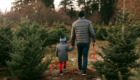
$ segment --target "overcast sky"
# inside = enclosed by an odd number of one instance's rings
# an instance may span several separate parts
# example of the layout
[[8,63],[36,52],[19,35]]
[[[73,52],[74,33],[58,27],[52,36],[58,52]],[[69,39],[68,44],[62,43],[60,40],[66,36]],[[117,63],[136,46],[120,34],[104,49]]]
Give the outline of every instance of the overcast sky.
[[[6,12],[5,11],[7,7],[7,11],[10,11],[12,4],[10,4],[16,0],[0,0],[0,9],[2,12]],[[59,4],[61,0],[54,0],[55,8],[57,9]]]

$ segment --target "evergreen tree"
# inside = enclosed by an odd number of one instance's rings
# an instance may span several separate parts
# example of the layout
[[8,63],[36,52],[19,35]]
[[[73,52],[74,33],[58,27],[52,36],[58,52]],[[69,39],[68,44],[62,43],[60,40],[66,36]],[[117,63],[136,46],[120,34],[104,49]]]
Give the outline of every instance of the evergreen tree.
[[[7,65],[8,65],[9,69],[11,72],[13,77],[23,80],[30,80],[35,78],[39,75],[43,73],[48,67],[48,66],[50,63],[52,59],[52,55],[50,58],[48,56],[46,61],[42,61],[45,56],[46,52],[46,48],[44,47],[42,47],[46,39],[45,40],[41,40],[40,38],[41,34],[40,35],[39,31],[33,31],[36,29],[33,29],[34,24],[30,26],[29,21],[27,19],[23,19],[21,23],[20,23],[18,27],[21,27],[16,30],[22,31],[19,29],[22,29],[23,30],[20,35],[23,35],[21,36],[17,36],[17,32],[16,34],[11,42],[11,44],[14,46],[10,48],[12,48],[13,52],[10,53],[11,61],[6,61]],[[23,32],[24,31],[24,34]]]
[[69,40],[69,38],[71,36],[69,36],[67,28],[62,24],[61,24],[58,22],[53,24],[54,28],[55,29],[49,29],[48,34],[49,34],[47,39],[46,42],[48,45],[49,43],[49,46],[53,44],[59,43],[60,41],[60,36],[62,35],[66,36],[67,40]]
[[93,1],[91,0],[78,0],[78,3],[79,7],[82,6],[81,8],[84,12],[85,11],[86,16],[89,17],[91,14],[92,9],[91,6]]
[[132,71],[133,76],[129,77],[130,80],[140,80],[140,67],[138,68],[137,69]]
[[[140,65],[139,68],[133,69],[132,68],[131,73],[134,75],[128,78],[131,80],[140,80]],[[139,49],[140,51],[139,46],[137,52],[139,54],[139,58],[140,58],[140,54]],[[137,61],[140,62],[140,60]]]
[[[19,37],[23,37],[25,40],[30,34],[31,36],[34,32],[34,35],[36,33],[40,34],[40,41],[44,41],[47,37],[48,38],[47,36],[49,35],[48,32],[49,28],[48,30],[48,24],[47,23],[43,26],[42,24],[42,26],[35,22],[33,22],[30,26],[30,21],[28,20],[23,19],[22,21],[17,28],[17,29],[14,33],[15,36]],[[46,44],[46,40],[45,43],[41,46],[44,47],[48,46],[48,44]]]
[[21,11],[23,7],[23,5],[29,5],[29,3],[34,2],[39,2],[40,1],[44,3],[46,7],[48,7],[54,9],[54,0],[17,0],[11,4],[13,4],[13,5],[11,9],[14,10],[16,10]]
[[82,10],[85,11],[86,17],[90,17],[93,12],[94,14],[94,11],[99,10],[99,2],[101,1],[97,0],[78,0],[77,3],[78,1],[78,6],[81,7]]
[[100,61],[92,62],[93,65],[96,70],[97,68],[97,72],[102,75],[105,75],[106,79],[107,80],[119,80],[118,75],[119,70],[122,75],[122,79],[124,80],[128,80],[128,78],[131,74],[132,75],[128,69],[129,68],[134,68],[138,67],[138,63],[135,61],[139,58],[137,54],[135,49],[137,44],[138,44],[137,40],[136,40],[139,35],[140,25],[133,24],[130,22],[134,19],[135,19],[134,15],[130,15],[130,14],[127,9],[123,8],[120,12],[119,16],[118,14],[117,22],[114,26],[110,25],[108,26],[107,30],[108,36],[104,38],[108,41],[108,44],[104,46],[100,46],[100,48],[103,50],[100,52],[95,52],[97,53],[102,57],[104,61]]
[[107,35],[106,28],[100,27],[98,27],[98,29],[96,33],[96,39],[100,40],[104,40],[103,36],[106,37],[107,37]]
[[114,16],[116,8],[116,4],[118,0],[100,0],[101,6],[100,12],[101,16],[102,19],[105,24],[108,25],[109,24],[109,20],[112,19],[110,18]]
[[74,0],[62,0],[59,5],[60,7],[61,5],[61,9],[64,9],[66,13],[70,16],[70,18],[78,16],[77,15],[77,11],[73,8],[75,7],[74,4]]
[[54,8],[52,9],[56,8],[54,6],[54,0],[41,0],[44,4],[45,2],[45,6],[47,7]]
[[[67,30],[65,26],[60,24],[59,22],[52,24],[54,25],[54,29],[50,29],[48,25],[48,23],[47,23],[44,25],[39,25],[38,23],[34,22],[31,26],[29,25],[30,21],[29,20],[28,25],[24,23],[26,23],[24,19],[19,25],[19,26],[15,32],[14,33],[16,36],[25,38],[26,40],[26,36],[33,34],[31,33],[36,33],[40,34],[40,41],[44,41],[46,38],[46,40],[42,46],[43,47],[50,46],[54,44],[58,43],[61,35],[65,35],[67,38],[68,40],[69,38],[69,34],[68,36]],[[30,31],[29,33],[28,30],[29,28]],[[27,33],[28,31],[28,34],[24,34]]]
[[95,11],[98,11],[99,9],[99,3],[96,2],[91,5],[92,13]]
[[60,6],[62,6],[65,10],[66,13],[69,9],[69,8],[73,8],[71,7],[75,5],[74,4],[73,1],[75,0],[62,0],[59,5]]
[[12,40],[13,35],[11,34],[13,34],[12,27],[13,22],[10,22],[6,17],[5,15],[4,19],[3,24],[0,25],[0,67],[2,67],[7,66],[5,61],[8,60],[10,60],[9,53],[9,51],[10,53],[12,49],[11,48],[12,45],[11,45],[9,40],[8,39]]
[[[11,7],[12,10],[18,10],[18,11],[21,11],[23,5],[25,5],[28,4],[30,2],[30,0],[16,0],[15,2],[12,3],[13,6]],[[33,1],[33,0],[32,1]],[[34,0],[35,1],[35,0]]]

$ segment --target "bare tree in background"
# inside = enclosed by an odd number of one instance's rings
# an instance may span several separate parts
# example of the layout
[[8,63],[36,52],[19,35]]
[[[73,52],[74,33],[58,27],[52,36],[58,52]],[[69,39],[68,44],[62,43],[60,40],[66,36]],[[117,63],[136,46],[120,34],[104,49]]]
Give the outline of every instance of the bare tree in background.
[[[140,21],[140,7],[139,3],[140,5],[140,0],[126,0],[126,1],[125,5],[128,10],[132,13],[135,13],[135,15],[139,16],[135,19],[139,21]],[[117,10],[119,10],[123,7],[123,0],[118,0],[117,6]],[[117,12],[118,12],[119,11],[117,11]]]

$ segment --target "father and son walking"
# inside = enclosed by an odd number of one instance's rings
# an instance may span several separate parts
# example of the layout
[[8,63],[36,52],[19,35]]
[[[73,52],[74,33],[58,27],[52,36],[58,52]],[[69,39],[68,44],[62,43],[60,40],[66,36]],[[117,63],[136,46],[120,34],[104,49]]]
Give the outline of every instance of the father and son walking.
[[[60,43],[57,45],[56,50],[56,56],[58,57],[59,63],[60,75],[63,75],[62,66],[62,65],[64,62],[64,66],[63,70],[66,70],[66,61],[68,61],[68,51],[72,51],[73,50],[75,45],[75,41],[76,41],[78,52],[78,71],[82,71],[82,75],[87,75],[86,72],[87,65],[88,59],[88,54],[90,43],[90,37],[92,38],[93,46],[94,46],[96,41],[95,34],[94,30],[90,22],[91,21],[89,21],[85,19],[84,18],[85,15],[83,11],[81,11],[78,13],[79,19],[72,24],[71,37],[71,43],[72,47],[70,49],[69,47],[66,43],[66,41],[67,41],[65,36],[61,35],[60,39]],[[82,54],[83,56],[83,66],[82,63]]]

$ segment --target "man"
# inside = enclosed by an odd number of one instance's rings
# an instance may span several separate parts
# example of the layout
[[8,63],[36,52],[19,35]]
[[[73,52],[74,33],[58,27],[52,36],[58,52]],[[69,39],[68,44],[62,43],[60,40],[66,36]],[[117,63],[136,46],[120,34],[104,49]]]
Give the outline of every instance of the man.
[[[94,30],[90,22],[91,21],[89,21],[85,19],[84,18],[85,15],[83,11],[80,11],[78,14],[79,18],[78,20],[74,22],[72,26],[71,37],[71,45],[74,46],[75,46],[75,38],[76,40],[78,52],[78,71],[82,71],[82,75],[87,75],[86,72],[87,65],[88,59],[88,53],[90,42],[90,36],[92,39],[93,45],[93,47],[96,41]],[[83,66],[82,63],[82,54],[83,56]]]

